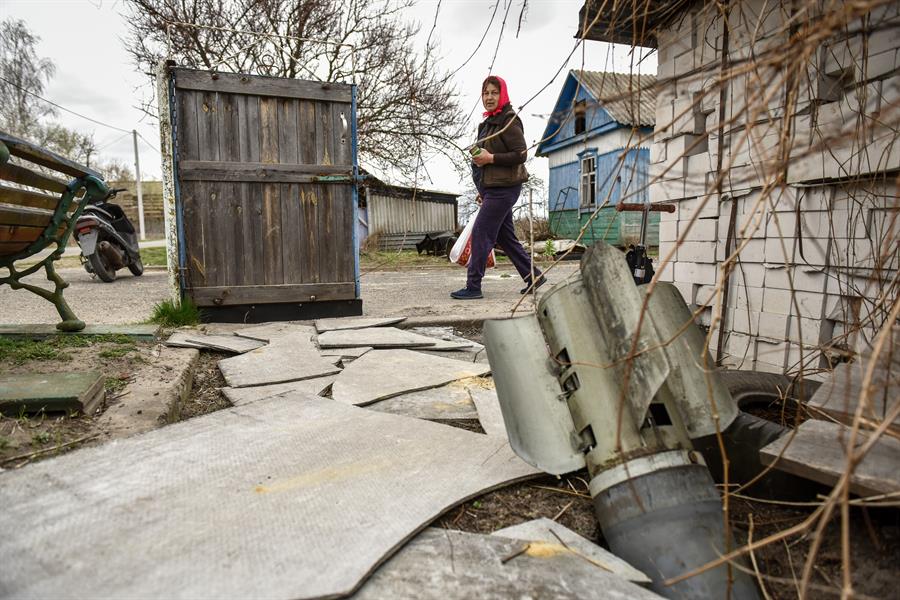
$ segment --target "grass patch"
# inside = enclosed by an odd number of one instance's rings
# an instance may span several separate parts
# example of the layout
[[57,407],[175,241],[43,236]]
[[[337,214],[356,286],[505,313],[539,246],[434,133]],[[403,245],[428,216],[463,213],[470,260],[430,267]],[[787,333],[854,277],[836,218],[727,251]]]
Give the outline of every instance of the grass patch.
[[9,361],[19,365],[31,361],[48,361],[52,360],[69,361],[72,357],[68,354],[63,352],[53,338],[45,340],[25,340],[0,338],[0,361]]
[[[123,334],[106,334],[104,335],[57,335],[38,340],[32,339],[0,338],[0,362],[9,361],[15,364],[21,364],[31,361],[69,361],[73,358],[63,350],[70,348],[82,348],[101,343],[108,343],[131,346],[120,354],[105,357],[118,357],[132,350],[134,345],[134,340]],[[118,352],[114,349],[99,353],[102,358],[106,352]]]
[[107,392],[115,393],[125,388],[128,382],[128,378],[116,377],[107,377],[104,382],[104,387]]
[[145,266],[164,267],[167,265],[167,247],[148,247],[140,249],[141,260]]
[[195,325],[200,322],[200,311],[189,298],[185,298],[177,307],[172,300],[167,300],[156,304],[153,309],[153,313],[148,322],[157,324],[167,327],[178,327],[182,326]]
[[379,250],[371,250],[360,253],[360,264],[363,269],[407,267],[428,266],[447,266],[451,264],[446,256],[421,255],[412,250],[393,251]]
[[133,346],[131,347],[118,347],[107,349],[102,351],[97,355],[101,358],[110,359],[120,358],[135,350]]

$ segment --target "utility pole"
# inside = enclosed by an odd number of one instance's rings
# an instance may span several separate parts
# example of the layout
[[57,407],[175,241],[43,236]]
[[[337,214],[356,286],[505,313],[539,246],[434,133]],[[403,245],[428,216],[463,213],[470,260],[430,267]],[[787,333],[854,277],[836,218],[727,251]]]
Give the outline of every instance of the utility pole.
[[137,202],[137,209],[138,215],[140,240],[145,240],[145,225],[142,192],[141,178],[139,156],[138,148],[137,131],[133,130],[134,163],[135,167]]

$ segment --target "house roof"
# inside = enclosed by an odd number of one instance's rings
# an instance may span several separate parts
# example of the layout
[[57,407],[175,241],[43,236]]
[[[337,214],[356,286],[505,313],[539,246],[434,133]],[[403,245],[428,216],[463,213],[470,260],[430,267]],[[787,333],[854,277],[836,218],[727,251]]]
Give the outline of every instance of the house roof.
[[[537,156],[543,156],[546,151],[560,142],[556,137],[562,124],[570,117],[579,87],[615,122],[606,127],[651,127],[655,126],[656,100],[656,75],[638,75],[606,72],[571,70],[564,83],[537,150]],[[589,136],[597,135],[596,130],[585,134]]]
[[620,73],[572,70],[571,72],[610,115],[614,119],[621,124],[642,127],[655,125],[656,99],[656,75],[639,75]]
[[[578,14],[578,29],[575,37],[579,37],[588,40],[602,41],[648,47],[658,47],[656,31],[676,19],[697,0],[643,0],[635,7],[632,3],[602,2],[595,0],[586,0]],[[586,25],[591,25],[587,30],[583,31]]]

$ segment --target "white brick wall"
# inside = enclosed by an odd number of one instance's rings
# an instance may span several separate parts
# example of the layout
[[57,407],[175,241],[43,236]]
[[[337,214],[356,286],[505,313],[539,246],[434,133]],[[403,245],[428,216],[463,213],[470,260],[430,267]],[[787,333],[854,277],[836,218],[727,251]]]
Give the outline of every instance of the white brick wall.
[[[675,214],[662,214],[660,226],[660,256],[677,246],[673,263],[662,270],[661,279],[673,282],[689,303],[703,304],[715,297],[719,263],[725,259],[732,202],[737,202],[734,247],[744,244],[730,280],[721,352],[725,366],[781,372],[820,368],[819,343],[850,331],[869,316],[873,301],[900,268],[900,229],[898,189],[890,170],[900,168],[900,140],[895,134],[900,118],[900,4],[892,3],[873,10],[866,21],[848,25],[844,31],[875,30],[864,39],[860,34],[824,42],[808,67],[809,83],[801,85],[791,118],[793,137],[788,143],[790,157],[786,169],[772,159],[780,155],[786,112],[783,74],[761,61],[754,71],[734,78],[727,84],[726,122],[721,140],[722,182],[721,197],[716,188],[720,158],[718,73],[724,26],[716,11],[693,11],[659,36],[659,79],[673,78],[658,94],[656,134],[651,149],[652,175],[661,175],[650,187],[651,201],[677,203]],[[792,10],[786,1],[745,0],[732,7],[729,18],[731,60],[752,61],[770,49],[791,51],[784,25]],[[876,326],[868,324],[847,343],[858,346],[873,338]],[[827,9],[824,2],[809,4],[811,20]],[[772,93],[763,107],[757,95]]]

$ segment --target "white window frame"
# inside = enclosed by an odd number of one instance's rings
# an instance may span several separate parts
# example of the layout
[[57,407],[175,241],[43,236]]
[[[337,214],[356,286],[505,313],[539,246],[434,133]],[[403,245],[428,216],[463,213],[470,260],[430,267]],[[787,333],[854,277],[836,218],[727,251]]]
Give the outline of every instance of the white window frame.
[[580,207],[589,207],[596,205],[596,194],[597,188],[596,184],[597,170],[597,156],[592,154],[581,158],[580,167]]

